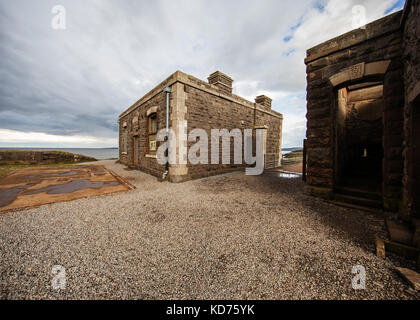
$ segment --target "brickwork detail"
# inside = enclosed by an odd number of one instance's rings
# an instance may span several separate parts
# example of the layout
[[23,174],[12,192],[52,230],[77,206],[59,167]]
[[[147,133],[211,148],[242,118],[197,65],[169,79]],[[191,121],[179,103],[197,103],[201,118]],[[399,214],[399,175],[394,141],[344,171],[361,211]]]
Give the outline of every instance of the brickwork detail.
[[[382,188],[383,206],[385,210],[395,211],[399,210],[401,218],[408,221],[419,218],[420,160],[420,113],[418,109],[420,102],[420,23],[420,1],[407,0],[404,10],[385,17],[367,25],[365,29],[357,29],[308,50],[306,59],[307,73],[307,190],[311,194],[329,198],[334,194],[337,181],[337,172],[340,168],[342,155],[337,154],[337,140],[340,144],[340,122],[346,121],[352,128],[354,137],[378,135],[378,130],[382,131],[383,160],[382,167]],[[367,97],[363,102],[358,96],[352,110],[340,109],[348,89],[360,86],[364,82],[367,87],[383,85],[382,98]],[[350,112],[350,116],[346,115],[342,120],[340,113]],[[354,121],[361,118],[362,122]]]
[[401,11],[368,25],[363,29],[358,29],[318,46],[308,50],[308,56],[306,60],[307,70],[307,151],[308,158],[307,169],[307,187],[310,193],[330,197],[336,185],[336,171],[338,167],[336,155],[335,118],[337,113],[338,97],[338,89],[353,84],[370,81],[383,83],[383,145],[384,149],[383,170],[383,183],[382,190],[385,207],[391,210],[397,210],[401,198],[403,127],[402,117],[403,113],[404,88],[401,80],[403,71],[401,36],[400,29]]

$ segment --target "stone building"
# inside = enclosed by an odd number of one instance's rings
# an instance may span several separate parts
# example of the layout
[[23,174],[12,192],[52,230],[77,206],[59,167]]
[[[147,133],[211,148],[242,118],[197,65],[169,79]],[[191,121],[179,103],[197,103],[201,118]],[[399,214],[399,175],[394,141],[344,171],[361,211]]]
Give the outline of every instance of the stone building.
[[[188,160],[186,164],[170,164],[168,168],[164,165],[160,165],[157,160],[156,151],[162,142],[156,142],[156,133],[161,129],[166,128],[166,110],[168,102],[169,128],[174,130],[175,134],[179,135],[178,126],[181,121],[187,121],[187,134],[196,128],[204,129],[208,135],[209,154],[211,150],[211,129],[226,129],[230,131],[234,129],[264,129],[264,156],[265,168],[273,168],[279,166],[281,159],[282,115],[271,109],[272,100],[265,96],[260,96],[251,102],[232,93],[233,79],[218,71],[210,75],[207,82],[201,80],[182,72],[177,71],[144,96],[119,116],[119,156],[120,162],[132,168],[137,169],[161,178],[168,169],[168,179],[172,182],[179,182],[228,172],[236,170],[243,170],[246,165],[244,160],[241,165],[234,164],[232,150],[230,154],[232,159],[231,164],[214,164],[209,160],[209,164],[199,164],[193,165]],[[196,141],[188,141],[187,149],[194,145]],[[231,150],[233,145],[231,140]]]
[[399,211],[402,218],[408,221],[420,218],[420,115],[419,107],[420,49],[420,8],[419,1],[407,1],[404,10],[387,16],[368,25],[363,28],[357,29],[309,49],[305,61],[307,68],[307,138],[306,142],[307,164],[306,190],[313,195],[348,203],[381,208],[391,211]]

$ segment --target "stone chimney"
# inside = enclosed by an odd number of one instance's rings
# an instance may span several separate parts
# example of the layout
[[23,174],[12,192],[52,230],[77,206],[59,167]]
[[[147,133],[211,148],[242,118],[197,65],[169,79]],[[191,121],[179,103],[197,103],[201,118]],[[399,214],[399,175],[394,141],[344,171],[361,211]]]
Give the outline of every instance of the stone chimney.
[[256,103],[262,106],[267,110],[270,111],[272,106],[272,99],[264,95],[261,95],[257,97],[256,96],[255,101]]
[[209,84],[217,86],[221,92],[225,94],[230,95],[232,94],[232,89],[233,79],[219,71],[216,71],[209,76],[208,79]]

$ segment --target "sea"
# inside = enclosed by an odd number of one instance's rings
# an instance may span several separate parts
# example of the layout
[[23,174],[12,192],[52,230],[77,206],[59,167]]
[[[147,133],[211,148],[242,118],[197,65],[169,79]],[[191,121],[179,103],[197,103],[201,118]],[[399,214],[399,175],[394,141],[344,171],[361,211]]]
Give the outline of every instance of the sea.
[[302,147],[292,147],[290,148],[283,148],[282,151],[282,155],[298,150],[302,149]]
[[0,147],[0,150],[13,150],[36,151],[61,151],[66,152],[83,155],[85,156],[92,157],[98,160],[109,159],[118,159],[119,155],[118,148],[29,148],[7,147]]
[[[0,147],[0,150],[18,150],[31,151],[29,150],[38,151],[62,151],[86,156],[95,158],[99,160],[108,159],[119,159],[119,150],[117,147],[113,148],[29,148],[7,147]],[[301,148],[296,148],[288,148],[282,149],[282,155]]]

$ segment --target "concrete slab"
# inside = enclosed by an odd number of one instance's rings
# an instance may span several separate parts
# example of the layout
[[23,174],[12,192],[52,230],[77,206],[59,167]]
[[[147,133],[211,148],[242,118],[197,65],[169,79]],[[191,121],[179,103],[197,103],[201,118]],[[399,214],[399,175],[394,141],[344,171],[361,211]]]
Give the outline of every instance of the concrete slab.
[[413,288],[418,291],[419,289],[420,291],[420,274],[412,270],[405,268],[396,268],[397,272],[407,281],[408,281]]
[[96,165],[88,166],[53,167],[43,168],[26,168],[15,171],[0,179],[0,213],[52,203],[72,200],[91,196],[95,196],[112,193],[126,191],[132,188],[126,181],[104,167]]
[[409,228],[401,223],[391,219],[386,219],[386,224],[389,235],[391,240],[397,242],[402,243],[408,245],[412,245],[413,234]]
[[387,258],[386,257],[386,253],[385,244],[383,240],[378,238],[377,238],[375,242],[376,246],[376,252],[377,256],[383,259]]

